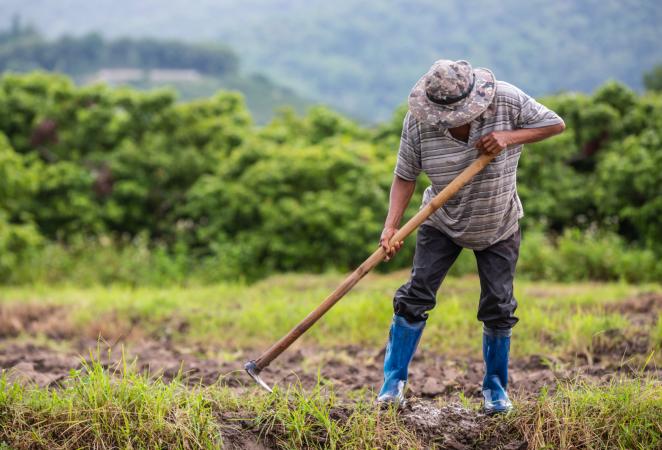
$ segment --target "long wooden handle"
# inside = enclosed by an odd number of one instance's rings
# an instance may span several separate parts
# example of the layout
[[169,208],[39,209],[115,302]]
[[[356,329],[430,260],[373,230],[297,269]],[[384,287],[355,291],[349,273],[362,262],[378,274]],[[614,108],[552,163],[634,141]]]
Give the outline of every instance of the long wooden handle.
[[[267,366],[303,334],[364,277],[368,273],[385,258],[385,252],[381,246],[370,256],[335,289],[323,302],[288,333],[262,354],[255,362],[255,367],[258,372]],[[401,228],[390,240],[391,245],[397,242],[402,241],[421,225],[427,218],[444,204],[478,173],[486,167],[493,159],[492,155],[483,154],[462,172]]]

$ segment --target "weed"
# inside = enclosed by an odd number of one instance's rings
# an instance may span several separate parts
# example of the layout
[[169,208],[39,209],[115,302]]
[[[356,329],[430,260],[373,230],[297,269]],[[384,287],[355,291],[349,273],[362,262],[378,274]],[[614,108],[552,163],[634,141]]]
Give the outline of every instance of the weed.
[[9,383],[5,375],[0,378],[0,441],[4,440],[17,447],[26,448],[36,443],[45,448],[61,449],[76,448],[215,448],[222,444],[219,425],[214,419],[210,403],[199,391],[185,389],[178,379],[168,385],[158,380],[151,382],[146,374],[139,374],[125,362],[109,371],[96,361],[85,365],[82,370],[72,372],[62,389],[42,389]]
[[27,448],[37,444],[42,447],[57,449],[81,448],[215,448],[224,444],[223,434],[237,427],[231,422],[244,422],[247,434],[256,429],[258,439],[281,448],[419,448],[423,445],[412,431],[403,426],[395,411],[381,411],[374,406],[372,397],[359,397],[350,405],[341,404],[330,386],[321,382],[309,393],[296,384],[285,390],[275,389],[271,395],[254,395],[250,392],[239,397],[224,386],[185,387],[178,378],[167,384],[160,379],[150,380],[147,375],[138,374],[133,366],[123,359],[116,367],[107,370],[96,360],[85,364],[81,370],[74,372],[61,389],[37,388],[9,382],[6,376],[0,377],[0,441],[19,448]]
[[510,419],[515,427],[526,439],[531,449],[554,448],[563,449],[580,448],[603,449],[611,448],[632,449],[650,449],[659,448],[662,443],[662,389],[658,380],[644,379],[613,380],[608,386],[598,386],[583,382],[574,382],[560,385],[558,390],[553,394],[543,391],[536,402],[521,405]]

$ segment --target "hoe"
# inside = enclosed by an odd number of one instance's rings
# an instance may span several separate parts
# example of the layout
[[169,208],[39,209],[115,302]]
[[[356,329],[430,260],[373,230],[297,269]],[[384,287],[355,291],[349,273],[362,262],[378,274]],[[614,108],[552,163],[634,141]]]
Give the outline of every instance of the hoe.
[[[381,246],[371,255],[334,290],[324,301],[289,332],[257,358],[246,363],[244,367],[248,374],[263,388],[270,392],[273,391],[261,377],[260,372],[289,347],[355,286],[360,280],[384,259],[386,254]],[[414,231],[433,213],[442,206],[478,173],[482,170],[491,162],[495,155],[482,154],[441,191],[424,207],[403,226],[390,240],[390,245],[402,241]]]

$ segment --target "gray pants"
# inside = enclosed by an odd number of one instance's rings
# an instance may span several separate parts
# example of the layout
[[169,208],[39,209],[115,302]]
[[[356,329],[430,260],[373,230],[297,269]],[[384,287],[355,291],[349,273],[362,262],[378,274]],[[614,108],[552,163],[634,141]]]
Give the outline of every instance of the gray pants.
[[[427,225],[422,225],[418,232],[414,260],[410,280],[397,290],[394,299],[394,312],[410,321],[422,321],[428,318],[427,312],[436,305],[436,295],[441,283],[462,249],[443,233],[435,228]],[[481,289],[477,318],[489,329],[511,329],[519,319],[513,315],[518,305],[513,294],[513,282],[520,243],[520,233],[519,229],[513,235],[483,250],[474,252],[476,258]]]

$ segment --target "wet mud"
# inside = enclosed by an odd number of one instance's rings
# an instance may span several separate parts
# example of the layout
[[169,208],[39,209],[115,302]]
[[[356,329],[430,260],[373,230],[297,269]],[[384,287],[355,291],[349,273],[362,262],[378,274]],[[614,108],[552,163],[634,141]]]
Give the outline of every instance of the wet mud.
[[[10,380],[57,388],[64,385],[72,369],[82,369],[92,358],[111,370],[119,368],[123,357],[134,364],[136,370],[167,381],[178,378],[187,383],[209,385],[218,383],[241,393],[256,390],[255,384],[243,370],[243,363],[264,349],[244,349],[232,354],[231,360],[210,356],[209,349],[184,347],[166,339],[158,340],[130,330],[122,330],[123,339],[114,339],[111,343],[91,338],[89,330],[77,330],[67,322],[67,313],[55,307],[30,305],[0,306],[0,368]],[[526,443],[507,433],[493,439],[485,435],[485,429],[494,429],[490,418],[460,402],[463,397],[477,404],[481,396],[480,386],[483,375],[482,359],[457,358],[420,350],[416,355],[410,367],[409,401],[401,416],[429,446],[454,449],[477,448],[526,448]],[[595,342],[590,355],[570,355],[561,359],[538,355],[512,359],[510,367],[510,392],[514,399],[525,400],[534,397],[544,388],[553,391],[559,382],[581,379],[606,384],[618,376],[639,377],[642,373],[662,379],[662,369],[653,366],[631,367],[628,362],[631,356],[645,356],[650,350],[649,334],[644,333],[624,335],[619,331],[609,331]],[[358,391],[368,395],[379,390],[384,349],[349,346],[326,349],[295,345],[262,372],[265,381],[283,388],[296,384],[308,390],[320,383],[329,383],[342,401],[351,402],[349,394]],[[662,308],[662,295],[644,294],[610,307],[628,317],[634,325],[652,326]],[[267,448],[264,441],[256,438],[256,432],[248,425],[228,431],[228,445],[240,448]]]

